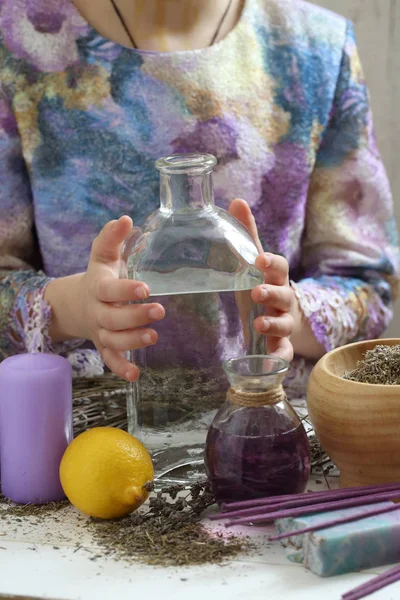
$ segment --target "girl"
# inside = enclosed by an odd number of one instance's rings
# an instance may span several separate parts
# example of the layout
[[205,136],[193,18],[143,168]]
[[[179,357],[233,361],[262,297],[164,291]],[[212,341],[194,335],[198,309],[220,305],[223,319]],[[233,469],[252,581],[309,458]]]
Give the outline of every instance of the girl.
[[[313,362],[336,345],[381,335],[389,322],[398,282],[399,261],[390,190],[375,140],[367,92],[351,22],[301,0],[0,0],[0,147],[1,357],[24,351],[54,351],[68,355],[77,373],[101,373],[104,363],[119,376],[134,381],[139,371],[125,359],[125,351],[155,344],[158,336],[152,325],[164,318],[164,308],[158,304],[115,306],[119,303],[148,297],[147,285],[118,279],[118,262],[121,246],[132,227],[132,220],[139,221],[158,206],[158,176],[153,166],[155,158],[177,152],[207,152],[217,156],[216,201],[242,221],[268,253],[261,253],[257,265],[265,273],[265,284],[253,290],[253,299],[265,305],[267,315],[256,320],[256,329],[268,336],[268,351],[291,361],[293,353]],[[81,349],[86,339],[93,343],[97,351]],[[226,357],[226,340],[220,339],[221,358]],[[185,337],[177,322],[175,335]],[[293,370],[297,383],[300,362]]]

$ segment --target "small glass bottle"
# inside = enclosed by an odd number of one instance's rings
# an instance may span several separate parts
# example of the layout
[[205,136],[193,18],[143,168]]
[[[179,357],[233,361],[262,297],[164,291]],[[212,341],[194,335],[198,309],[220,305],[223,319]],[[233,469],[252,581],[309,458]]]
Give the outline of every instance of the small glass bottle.
[[223,365],[231,386],[225,403],[218,412],[212,423],[207,436],[205,455],[206,471],[218,504],[271,496],[304,492],[310,472],[310,449],[307,434],[298,416],[287,400],[282,385],[282,381],[289,367],[288,363],[278,358],[267,356],[249,356],[230,360]]
[[133,352],[131,358],[141,369],[140,382],[132,385],[128,397],[128,423],[130,434],[139,435],[152,456],[157,477],[170,482],[188,483],[204,474],[204,448],[207,431],[216,412],[225,400],[228,384],[222,366],[223,361],[245,354],[261,354],[265,352],[265,338],[254,330],[253,321],[264,309],[251,300],[251,290],[263,281],[263,275],[254,265],[259,252],[247,229],[231,215],[214,203],[213,170],[216,165],[215,157],[205,154],[182,154],[159,159],[155,164],[160,174],[160,207],[135,229],[124,249],[121,276],[148,283],[151,294],[149,301],[164,305],[166,316],[162,321],[151,325],[158,332],[158,343],[143,351]]

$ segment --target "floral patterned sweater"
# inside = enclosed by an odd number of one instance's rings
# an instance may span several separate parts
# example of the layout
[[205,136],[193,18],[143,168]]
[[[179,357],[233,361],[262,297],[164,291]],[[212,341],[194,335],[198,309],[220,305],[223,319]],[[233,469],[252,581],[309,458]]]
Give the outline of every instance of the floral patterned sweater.
[[294,290],[315,334],[327,349],[352,341],[381,335],[389,321],[400,268],[390,188],[375,140],[368,95],[351,22],[301,0],[246,0],[239,23],[220,43],[206,49],[162,54],[126,48],[99,35],[80,15],[71,0],[0,0],[0,357],[23,351],[65,352],[78,372],[99,373],[103,365],[93,351],[77,351],[80,341],[52,348],[47,331],[51,313],[42,296],[49,279],[85,270],[92,240],[107,221],[127,213],[137,222],[158,206],[158,175],[153,166],[155,158],[177,152],[208,152],[217,156],[219,163],[215,177],[216,204],[226,208],[233,197],[244,197],[252,208],[265,249],[284,255],[289,261]]

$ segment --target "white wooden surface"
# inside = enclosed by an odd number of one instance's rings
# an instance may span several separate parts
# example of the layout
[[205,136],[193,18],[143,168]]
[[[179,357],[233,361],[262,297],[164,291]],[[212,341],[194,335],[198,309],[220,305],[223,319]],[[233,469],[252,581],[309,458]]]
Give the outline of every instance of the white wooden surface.
[[[397,149],[400,138],[400,0],[314,0],[315,3],[350,18],[355,25],[357,36],[358,45],[371,94],[375,122],[379,144],[392,185],[398,222],[400,223],[400,159]],[[400,337],[400,302],[396,307],[394,320],[388,332],[392,337]]]
[[[4,505],[0,512],[0,598],[15,594],[60,600],[127,600],[146,599],[154,600],[248,600],[340,600],[342,594],[388,568],[384,567],[361,573],[354,573],[332,578],[318,578],[301,565],[289,562],[279,542],[268,543],[266,536],[273,534],[273,528],[247,528],[242,531],[251,537],[258,548],[252,555],[239,557],[222,566],[214,565],[180,568],[157,568],[144,565],[134,561],[130,563],[119,562],[110,557],[93,558],[102,553],[84,525],[86,518],[80,515],[70,506],[56,513],[57,521],[50,516],[40,523],[32,516],[19,523],[4,518]],[[398,600],[400,596],[400,582],[375,595],[373,600]],[[326,488],[317,476],[318,482],[310,480],[309,489],[320,490]],[[337,478],[331,477],[327,480],[332,488],[337,486]]]

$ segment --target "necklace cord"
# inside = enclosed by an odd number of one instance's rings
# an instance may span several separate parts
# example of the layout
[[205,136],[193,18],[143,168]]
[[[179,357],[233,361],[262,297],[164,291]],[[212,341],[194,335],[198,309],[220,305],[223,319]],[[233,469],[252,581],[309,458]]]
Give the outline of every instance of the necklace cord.
[[137,46],[129,29],[123,17],[121,12],[116,3],[115,0],[110,0],[115,12],[118,17],[120,22],[129,38],[132,45],[134,49],[137,49]]
[[224,12],[219,23],[216,31],[209,45],[209,47],[213,46],[217,39],[227,16],[230,10],[233,0],[229,0]]
[[[115,0],[110,0],[111,3],[116,14],[128,37],[134,49],[138,49],[138,48],[122,14],[120,10],[117,5]],[[216,30],[210,42],[209,47],[214,45],[220,33],[221,29],[232,6],[233,0],[229,0],[229,1],[219,22]]]

